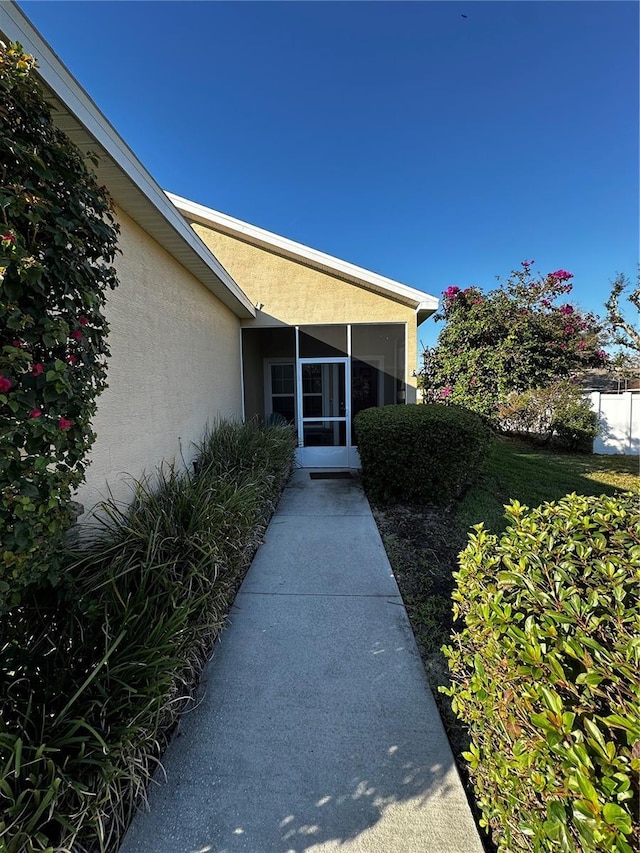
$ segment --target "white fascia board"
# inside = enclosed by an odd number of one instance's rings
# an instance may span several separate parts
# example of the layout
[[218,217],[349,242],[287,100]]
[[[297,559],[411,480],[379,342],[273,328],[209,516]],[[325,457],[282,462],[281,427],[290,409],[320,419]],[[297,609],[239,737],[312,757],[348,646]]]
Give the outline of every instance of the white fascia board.
[[312,248],[214,210],[169,192],[168,197],[182,213],[204,224],[208,223],[222,228],[228,233],[235,233],[252,242],[266,246],[289,257],[299,258],[323,270],[329,269],[344,277],[361,282],[363,286],[372,285],[377,289],[408,301],[416,311],[426,316],[438,309],[438,298]]
[[[178,261],[196,275],[211,290],[211,272],[228,292],[225,302],[241,317],[254,317],[256,313],[254,306],[239,286],[166,198],[165,194],[93,101],[68,70],[13,0],[0,0],[0,33],[8,40],[20,43],[27,53],[33,54],[37,60],[36,74],[70,114],[103,150],[132,186],[132,204],[139,208],[139,193],[153,209],[139,224],[155,238],[149,217],[161,217],[165,228],[168,224],[188,249],[199,257],[190,264],[183,253],[171,252]],[[117,202],[127,211],[127,205],[116,198]],[[205,275],[199,276],[196,271],[199,267]],[[208,276],[203,267],[208,268]]]

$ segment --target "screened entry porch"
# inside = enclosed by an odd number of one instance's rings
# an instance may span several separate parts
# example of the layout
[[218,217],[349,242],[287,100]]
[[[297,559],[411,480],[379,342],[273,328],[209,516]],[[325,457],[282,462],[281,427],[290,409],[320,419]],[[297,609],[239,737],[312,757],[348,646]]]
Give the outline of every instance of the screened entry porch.
[[292,327],[246,328],[242,330],[242,346],[245,417],[260,417],[267,422],[283,420],[295,426],[298,439],[298,462],[304,467],[359,467],[359,461],[352,425],[353,419],[358,412],[369,407],[406,402],[406,325],[402,323],[384,324],[362,324],[308,325]]

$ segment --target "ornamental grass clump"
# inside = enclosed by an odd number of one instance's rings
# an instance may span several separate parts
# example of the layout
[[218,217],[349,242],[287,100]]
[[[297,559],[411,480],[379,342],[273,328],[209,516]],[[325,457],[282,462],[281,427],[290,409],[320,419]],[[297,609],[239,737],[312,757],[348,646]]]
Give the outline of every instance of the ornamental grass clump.
[[115,850],[167,744],[179,716],[192,699],[201,671],[291,468],[295,445],[289,427],[222,424],[203,441],[195,474],[164,465],[157,475],[132,485],[132,501],[127,507],[110,501],[103,506],[98,527],[83,536],[83,547],[64,553],[66,584],[33,590],[0,624],[0,850],[4,853],[34,853],[42,851],[85,853]]
[[491,434],[480,415],[458,406],[441,404],[394,405],[364,410],[357,415],[354,422],[362,468],[363,482],[369,496],[375,501],[396,499],[410,503],[442,505],[450,503],[459,498],[479,474],[490,445]]
[[640,494],[628,493],[617,496],[585,497],[574,494],[531,510],[513,501],[506,509],[510,525],[501,539],[476,526],[460,559],[453,615],[463,623],[445,651],[454,680],[449,693],[454,711],[468,726],[472,744],[466,756],[483,818],[500,853],[562,851],[633,853],[639,837],[640,691]]

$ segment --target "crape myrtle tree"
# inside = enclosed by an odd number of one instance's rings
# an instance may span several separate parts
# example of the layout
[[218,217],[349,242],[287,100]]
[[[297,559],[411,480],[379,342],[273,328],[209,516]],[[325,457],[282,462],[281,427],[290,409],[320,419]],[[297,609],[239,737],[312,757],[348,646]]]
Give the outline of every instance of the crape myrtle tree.
[[584,369],[602,366],[607,356],[602,347],[602,330],[596,315],[579,310],[566,299],[572,288],[572,274],[562,269],[543,275],[532,272],[533,261],[524,261],[519,269],[513,271],[505,283],[486,293],[476,286],[462,289],[453,285],[444,290],[441,309],[434,319],[447,322],[435,346],[424,351],[421,383],[426,400],[451,402],[467,407],[495,421],[498,407],[511,392],[544,387],[557,380],[577,378]]
[[0,611],[20,601],[21,590],[34,583],[55,579],[55,549],[73,518],[72,495],[84,476],[88,451],[95,437],[90,425],[98,395],[106,385],[107,325],[102,311],[108,290],[118,284],[112,263],[117,250],[117,230],[109,197],[85,162],[85,156],[56,126],[33,71],[36,61],[17,44],[0,45]]

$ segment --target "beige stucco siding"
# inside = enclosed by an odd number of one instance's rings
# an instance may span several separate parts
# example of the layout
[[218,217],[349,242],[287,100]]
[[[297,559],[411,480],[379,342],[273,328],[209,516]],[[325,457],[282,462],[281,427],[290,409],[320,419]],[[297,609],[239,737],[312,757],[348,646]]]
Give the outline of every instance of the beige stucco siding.
[[411,375],[416,368],[417,348],[416,313],[411,307],[343,280],[332,275],[219,232],[198,223],[192,226],[256,306],[262,302],[262,307],[254,321],[245,321],[244,325],[269,325],[284,323],[289,325],[343,323],[382,323],[401,322],[407,325],[408,383],[413,386],[415,382]]
[[207,424],[212,424],[218,416],[241,418],[241,381],[238,318],[122,211],[117,211],[121,229],[119,244],[122,254],[115,260],[121,286],[109,295],[106,313],[110,325],[108,387],[98,401],[98,410],[93,424],[98,437],[91,451],[91,463],[77,499],[88,509],[105,496],[107,484],[117,498],[127,500],[126,474],[139,477],[145,472],[152,472],[164,460],[179,460],[182,453],[188,462],[193,456],[193,443],[201,439]]

